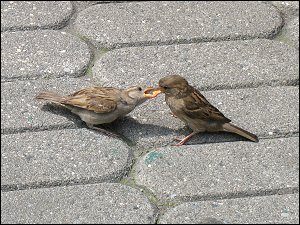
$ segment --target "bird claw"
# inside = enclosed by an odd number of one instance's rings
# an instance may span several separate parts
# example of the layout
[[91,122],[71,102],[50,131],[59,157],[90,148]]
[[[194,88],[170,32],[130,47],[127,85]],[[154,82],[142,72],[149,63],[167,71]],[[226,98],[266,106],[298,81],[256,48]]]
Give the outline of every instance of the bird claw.
[[175,144],[171,144],[171,146],[181,146],[187,141],[182,140],[184,139],[177,138],[172,139],[175,141],[177,141],[179,142]]

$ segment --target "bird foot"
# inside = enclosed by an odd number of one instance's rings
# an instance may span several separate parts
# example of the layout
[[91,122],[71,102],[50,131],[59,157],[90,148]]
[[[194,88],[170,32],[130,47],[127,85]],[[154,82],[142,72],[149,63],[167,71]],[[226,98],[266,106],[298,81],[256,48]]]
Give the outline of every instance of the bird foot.
[[184,145],[187,140],[182,139],[178,138],[175,138],[172,140],[177,141],[179,142],[175,144],[171,144],[171,146],[180,146]]

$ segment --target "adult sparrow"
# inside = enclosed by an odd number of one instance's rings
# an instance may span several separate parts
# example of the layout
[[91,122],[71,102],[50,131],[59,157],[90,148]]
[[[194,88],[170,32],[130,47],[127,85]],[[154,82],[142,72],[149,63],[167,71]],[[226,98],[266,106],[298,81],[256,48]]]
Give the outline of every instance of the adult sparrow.
[[144,90],[140,87],[135,86],[127,89],[121,89],[110,87],[95,87],[85,88],[67,96],[63,96],[59,94],[51,92],[42,92],[36,96],[36,99],[48,100],[49,101],[63,106],[69,109],[73,113],[77,115],[86,123],[89,128],[96,129],[107,134],[111,134],[105,130],[94,126],[95,125],[109,123],[131,112],[137,106],[143,103],[148,99],[156,97],[159,91],[154,91],[151,95],[153,88],[148,88]]
[[188,82],[182,77],[178,75],[170,75],[172,76],[167,76],[159,80],[159,87],[155,88],[165,94],[165,100],[167,104],[170,108],[173,114],[181,120],[193,130],[193,132],[181,140],[175,145],[179,146],[184,144],[194,135],[201,132],[212,132],[223,131],[235,133],[248,139],[255,142],[258,142],[258,137],[250,132],[243,130],[243,129],[232,124],[230,119],[226,118],[219,110],[209,103],[203,95],[196,89],[188,84]]

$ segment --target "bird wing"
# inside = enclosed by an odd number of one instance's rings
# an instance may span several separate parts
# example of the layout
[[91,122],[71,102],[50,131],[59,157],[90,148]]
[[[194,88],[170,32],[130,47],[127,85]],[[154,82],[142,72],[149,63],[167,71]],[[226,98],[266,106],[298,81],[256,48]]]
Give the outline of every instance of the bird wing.
[[226,123],[231,121],[231,120],[227,118],[216,108],[209,103],[206,99],[198,90],[194,89],[193,89],[192,93],[189,95],[183,98],[184,103],[185,107],[184,106],[184,111],[188,117],[193,118],[198,118],[207,121],[215,121],[222,122]]
[[78,91],[68,96],[66,100],[61,103],[73,106],[74,106],[92,111],[98,113],[106,113],[111,112],[115,110],[117,106],[117,97],[120,91],[120,90],[114,88],[100,87],[92,87],[90,88],[86,88]]

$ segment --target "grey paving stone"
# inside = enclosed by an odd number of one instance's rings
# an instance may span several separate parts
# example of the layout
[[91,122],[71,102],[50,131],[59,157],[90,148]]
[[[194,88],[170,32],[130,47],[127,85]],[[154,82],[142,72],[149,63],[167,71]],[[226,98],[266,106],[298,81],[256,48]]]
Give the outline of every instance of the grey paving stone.
[[73,2],[77,8],[77,9],[82,10],[93,5],[98,4],[112,3],[116,3],[129,2],[127,1],[73,1]]
[[295,16],[299,16],[299,1],[272,1],[271,3],[287,18],[289,18]]
[[92,224],[111,224],[115,223],[120,224],[145,224],[154,223],[156,215],[155,209],[144,195],[135,189],[118,184],[106,184],[86,185],[78,185],[70,187],[61,187],[9,192],[1,193],[1,223],[7,224],[14,223],[29,223],[34,224],[38,223],[47,224],[63,224],[74,223],[83,224],[87,223]]
[[291,42],[292,45],[299,49],[299,16],[288,22],[287,23],[283,30],[283,35],[285,35],[287,39]]
[[214,198],[229,197],[240,197],[267,193],[272,192],[280,192],[296,190],[299,186],[299,137],[286,138],[262,140],[258,143],[246,142],[217,143],[193,146],[171,147],[167,147],[155,149],[144,156],[139,160],[135,168],[135,179],[138,185],[145,186],[155,193],[159,198],[173,200],[179,199],[188,200],[202,200]]
[[[203,93],[208,100],[219,109],[236,124],[262,137],[265,136],[270,137],[286,135],[291,135],[299,132],[299,122],[297,119],[299,112],[298,100],[299,102],[299,87],[261,87],[253,89],[246,89],[207,91]],[[47,90],[53,91],[64,94],[69,94],[84,87],[96,86],[95,84],[83,78],[63,78],[47,80],[36,80],[1,83],[1,133],[13,133],[26,130],[39,130],[63,128],[78,128],[86,125],[77,116],[60,107],[34,100],[34,98],[40,91]],[[125,118],[116,121],[106,126],[110,130],[118,132],[137,144],[140,147],[154,147],[168,145],[173,142],[173,137],[182,137],[190,132],[181,121],[171,116],[170,111],[164,100],[164,96],[161,95],[157,98],[149,101],[138,107]],[[215,134],[200,134],[191,139],[190,144],[225,141],[240,140],[245,140],[233,134]],[[191,84],[197,87],[200,85],[199,81]],[[266,117],[266,113],[271,113]]]
[[32,79],[44,77],[78,76],[80,76],[85,71],[90,60],[90,53],[87,44],[79,39],[79,38],[65,32],[50,30],[44,31],[31,31],[5,32],[1,33],[1,81],[6,81],[14,79]]
[[133,85],[139,83],[151,86],[156,85],[159,79],[164,76],[172,74],[180,74],[186,77],[192,82],[196,83],[203,89],[214,89],[244,87],[253,87],[261,85],[282,85],[299,83],[299,59],[298,50],[285,44],[275,41],[262,39],[258,40],[218,42],[195,44],[186,44],[165,46],[137,47],[126,48],[110,51],[105,54],[96,62],[93,68],[93,73],[100,83],[116,86],[124,86]]
[[[224,90],[203,92],[203,95],[226,116],[231,119],[233,123],[259,136],[259,138],[297,135],[299,132],[299,87],[262,87],[258,88]],[[113,123],[117,131],[133,141],[140,147],[150,148],[168,145],[176,143],[172,140],[176,137],[182,138],[192,131],[186,128],[183,122],[178,119],[171,117],[169,107],[165,104],[163,94],[156,99],[148,102],[141,107],[137,108],[130,114],[131,118],[127,118]],[[221,142],[241,140],[246,140],[234,134],[226,133],[202,133],[193,137],[187,144],[197,144],[211,142]],[[196,87],[201,84],[198,82],[191,83]]]
[[43,101],[38,101],[34,99],[37,94],[42,91],[52,91],[66,95],[81,89],[81,88],[94,86],[95,85],[85,79],[77,78],[65,78],[32,80],[24,81],[18,81],[1,83],[1,133],[12,133],[27,130],[40,130],[54,128],[77,128],[84,124],[82,123],[79,117],[73,114],[68,110],[61,107],[55,107],[55,105],[47,104]]
[[5,135],[1,135],[1,190],[11,190],[32,187],[66,185],[76,183],[82,184],[89,183],[120,180],[126,173],[131,165],[131,153],[126,144],[118,139],[105,136],[98,132],[85,129],[67,129],[61,130],[22,133]]
[[72,6],[71,2],[67,1],[1,1],[1,31],[14,30],[22,30],[45,29],[58,29],[64,26],[71,16],[72,14]]
[[287,195],[276,195],[259,197],[247,198],[232,199],[212,201],[199,202],[185,203],[174,208],[165,213],[160,219],[159,223],[164,224],[211,224],[209,223],[218,224],[299,224],[299,194],[289,194]]
[[256,2],[184,2],[140,2],[117,4],[99,4],[88,8],[84,11],[80,12],[75,22],[75,29],[81,34],[85,36],[94,44],[100,47],[110,47],[131,46],[149,44],[167,44],[181,42],[189,42],[215,40],[240,39],[244,39],[260,37],[271,37],[278,32],[282,24],[282,20],[276,8],[268,4]]

